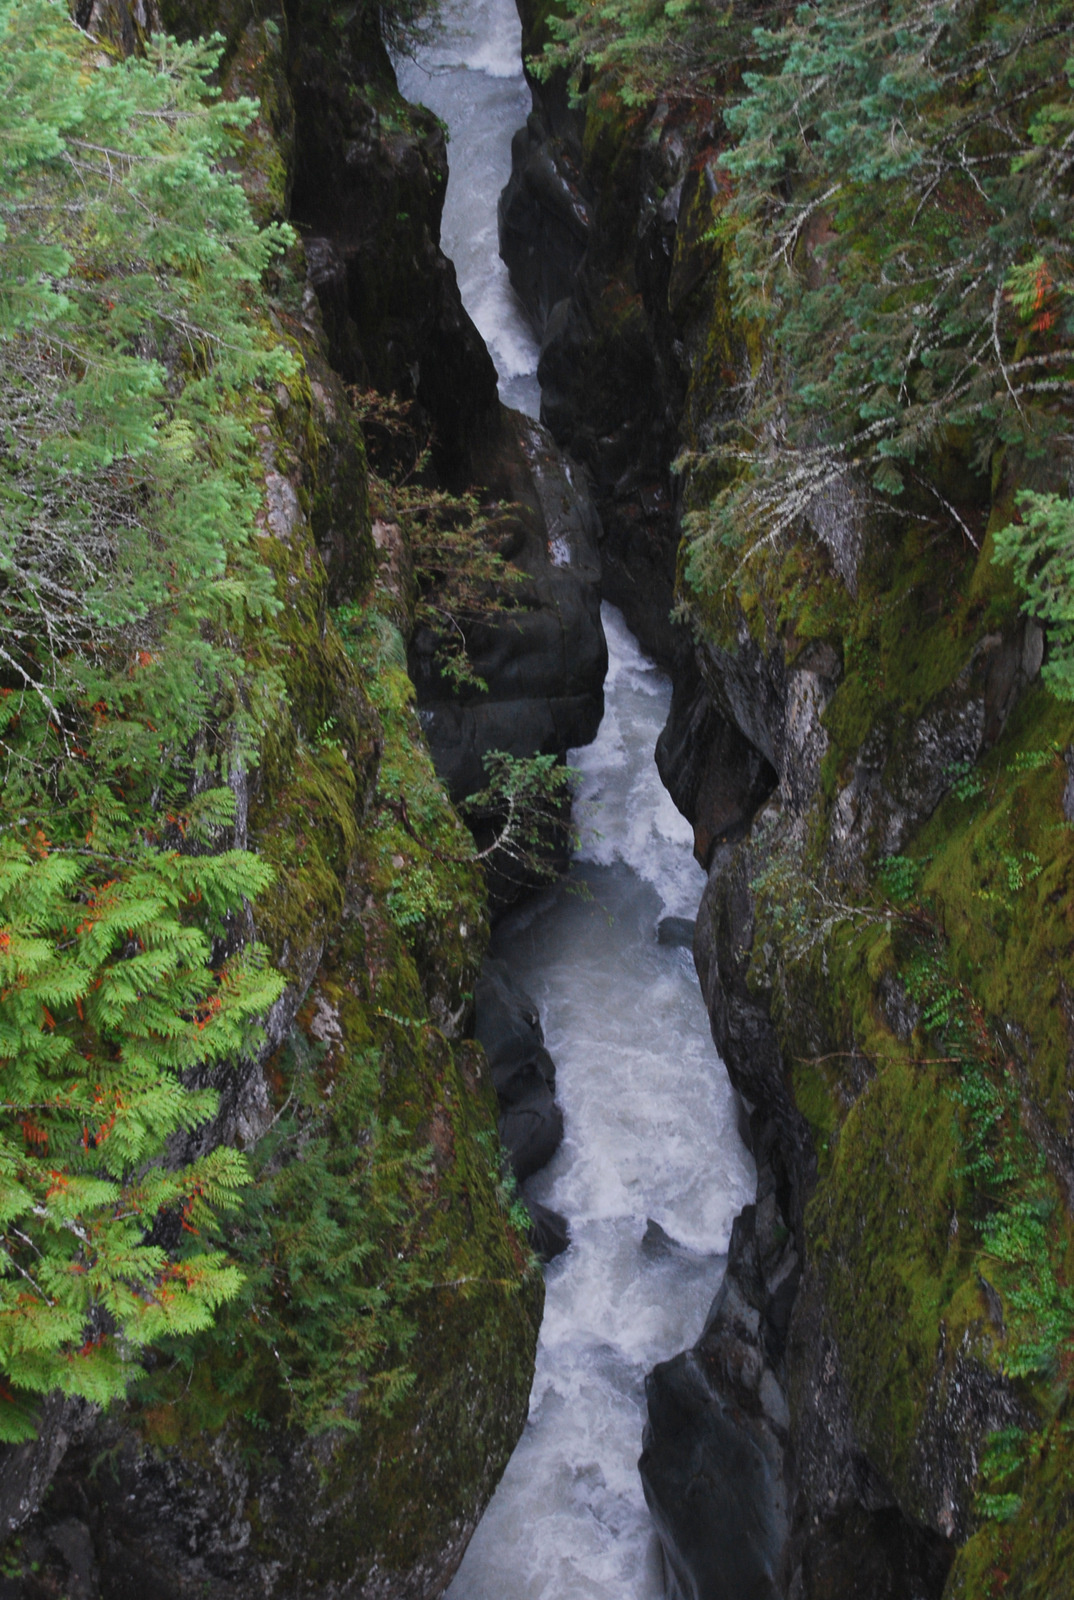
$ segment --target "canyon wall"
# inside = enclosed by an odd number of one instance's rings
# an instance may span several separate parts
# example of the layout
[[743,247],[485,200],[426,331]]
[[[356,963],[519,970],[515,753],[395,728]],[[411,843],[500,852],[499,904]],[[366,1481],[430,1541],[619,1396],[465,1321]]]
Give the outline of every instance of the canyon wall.
[[[707,544],[703,577],[679,535],[684,511],[701,518],[723,481],[713,467],[672,471],[680,452],[702,454],[738,414],[744,393],[765,380],[765,345],[731,307],[723,214],[732,186],[718,159],[729,143],[718,102],[671,94],[649,105],[625,104],[609,71],[570,104],[562,76],[535,83],[535,112],[515,142],[513,175],[500,212],[503,253],[543,335],[544,417],[558,440],[587,463],[602,519],[607,586],[648,646],[674,667],[677,693],[657,757],[710,877],[697,920],[695,956],[716,1042],[749,1113],[759,1174],[758,1200],[736,1223],[727,1277],[695,1348],[652,1373],[642,1476],[664,1549],[672,1594],[692,1599],[1059,1595],[1069,1587],[1071,1470],[1064,1273],[1071,1251],[1070,852],[1072,713],[1040,684],[1046,637],[1022,612],[1009,569],[993,561],[995,532],[1010,520],[1016,490],[1050,481],[1040,465],[1001,449],[983,473],[952,444],[925,464],[939,514],[884,513],[852,475],[808,503],[791,537],[762,537],[744,574],[738,550]],[[1044,1227],[997,1262],[993,1219],[1004,1205],[1034,1209]],[[547,11],[522,8],[530,53],[547,41]],[[1000,1199],[993,1175],[1005,1159],[1023,1199]],[[1050,1348],[1022,1357],[1046,1323]]]
[[[251,387],[242,418],[258,443],[260,556],[272,573],[280,609],[252,620],[238,647],[251,669],[277,672],[284,689],[260,727],[256,757],[230,769],[237,816],[229,844],[256,851],[276,872],[251,928],[287,981],[257,1056],[214,1071],[220,1112],[174,1152],[177,1160],[226,1142],[247,1153],[255,1181],[220,1238],[246,1274],[246,1286],[209,1331],[152,1352],[126,1403],[106,1409],[56,1397],[43,1408],[37,1442],[0,1450],[0,1502],[7,1536],[0,1592],[31,1600],[62,1593],[86,1600],[186,1596],[437,1596],[448,1584],[524,1423],[544,1289],[496,1132],[498,1108],[488,1064],[472,1037],[474,994],[488,933],[487,895],[473,847],[432,764],[426,727],[457,796],[481,786],[487,749],[558,753],[596,731],[605,661],[592,513],[569,486],[546,434],[499,407],[494,370],[437,243],[446,172],[445,135],[433,115],[400,99],[373,12],[267,4],[97,8],[78,19],[111,49],[136,54],[151,28],[224,35],[218,79],[223,98],[252,97],[261,111],[242,133],[235,165],[258,220],[292,219],[297,233],[254,308],[271,337],[293,357],[292,376],[269,393]],[[431,437],[438,482],[474,493],[494,516],[518,570],[510,628],[487,624],[472,644],[489,688],[452,701],[415,626],[413,552],[372,486],[355,393],[373,389],[408,401]],[[420,720],[406,660],[409,646],[434,706]]]
[[[696,1600],[1060,1596],[1074,1563],[1068,1382],[1072,1194],[1070,852],[1074,797],[1071,715],[1040,681],[1050,643],[992,553],[1021,485],[1054,486],[1053,469],[1000,450],[984,472],[953,442],[926,462],[931,510],[882,514],[854,478],[811,500],[792,539],[763,540],[745,583],[732,550],[710,552],[702,581],[680,541],[683,514],[703,514],[721,485],[707,469],[673,472],[680,451],[704,452],[766,373],[767,349],[730,305],[720,106],[679,97],[629,108],[606,82],[573,106],[559,78],[541,84],[502,206],[503,247],[543,338],[544,423],[590,477],[602,526],[564,472],[547,434],[501,412],[491,365],[437,245],[446,151],[437,120],[401,100],[372,13],[307,6],[133,8],[102,2],[77,19],[130,52],[152,25],[224,34],[221,89],[260,102],[236,162],[259,217],[293,217],[300,235],[258,302],[267,329],[295,355],[295,378],[243,400],[260,455],[261,545],[283,607],[236,645],[287,687],[261,730],[257,760],[234,767],[235,843],[255,849],[277,869],[255,929],[288,981],[258,1056],[215,1073],[221,1110],[191,1147],[226,1141],[250,1153],[256,1177],[250,1205],[227,1239],[250,1284],[210,1333],[157,1353],[125,1406],[48,1401],[37,1440],[0,1456],[0,1506],[9,1532],[0,1595],[183,1596],[433,1597],[444,1590],[524,1421],[542,1289],[503,1176],[488,1066],[468,1035],[488,919],[483,886],[428,749],[457,799],[475,788],[488,747],[558,754],[596,730],[604,665],[598,582],[677,681],[658,759],[709,876],[697,923],[695,955],[716,1041],[747,1110],[759,1175],[757,1201],[736,1222],[727,1277],[695,1347],[654,1371],[642,1471],[674,1594]],[[373,496],[354,390],[397,391],[432,429],[435,474],[501,516],[502,552],[523,571],[515,621],[474,633],[475,666],[489,687],[450,688],[414,618],[413,552]],[[545,36],[537,12],[524,18],[528,51]]]

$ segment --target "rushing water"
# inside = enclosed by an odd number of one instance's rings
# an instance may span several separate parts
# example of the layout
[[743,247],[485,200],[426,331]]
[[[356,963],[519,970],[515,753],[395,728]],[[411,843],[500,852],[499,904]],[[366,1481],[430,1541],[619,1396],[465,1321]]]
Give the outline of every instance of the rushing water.
[[[691,852],[691,833],[660,783],[652,754],[671,699],[669,682],[644,658],[617,611],[603,608],[610,658],[604,719],[596,742],[570,756],[580,775],[575,811],[582,838],[569,883],[528,904],[499,926],[493,953],[506,959],[540,1007],[566,1121],[565,1141],[552,1163],[527,1186],[528,1193],[569,1217],[572,1245],[547,1270],[547,1297],[527,1426],[449,1592],[452,1600],[654,1600],[663,1593],[661,1565],[636,1470],[644,1420],[644,1377],[649,1367],[694,1341],[719,1281],[733,1217],[754,1193],[753,1163],[738,1137],[733,1093],[714,1050],[688,950],[658,943],[656,926],[664,915],[693,917],[705,879]],[[443,246],[456,263],[463,299],[494,356],[505,401],[537,415],[536,346],[496,250],[496,201],[509,172],[509,139],[529,111],[513,0],[457,0],[443,39],[399,72],[403,93],[430,106],[449,124],[451,173],[444,212]]]
[[498,253],[496,201],[510,174],[510,143],[513,133],[524,123],[532,105],[521,67],[521,31],[513,0],[456,0],[445,9],[445,27],[439,38],[420,52],[420,59],[397,62],[397,74],[402,94],[431,108],[449,129],[449,176],[442,221],[442,247],[455,265],[463,301],[493,356],[503,402],[535,418],[539,416],[540,396],[536,376],[538,345]]
[[[663,915],[693,915],[704,880],[692,857],[690,832],[661,785],[651,753],[669,706],[669,684],[639,650],[617,611],[603,608],[610,658],[604,719],[595,743],[570,755],[582,774],[576,804],[583,835],[569,884],[517,912],[498,929],[493,953],[506,959],[540,1007],[567,1125],[563,1147],[526,1191],[569,1217],[571,1249],[551,1264],[528,1424],[449,1594],[455,1600],[653,1600],[663,1593],[660,1565],[636,1468],[644,1419],[643,1381],[648,1368],[695,1340],[718,1282],[734,1215],[752,1198],[755,1171],[737,1134],[734,1096],[713,1046],[689,951],[657,943],[657,925]],[[650,1218],[676,1243],[644,1241]]]

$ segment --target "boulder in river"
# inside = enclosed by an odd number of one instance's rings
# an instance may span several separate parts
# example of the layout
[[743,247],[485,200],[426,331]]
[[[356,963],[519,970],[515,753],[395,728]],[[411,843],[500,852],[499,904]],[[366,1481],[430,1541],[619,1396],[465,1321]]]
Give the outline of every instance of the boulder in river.
[[509,1155],[515,1176],[520,1183],[534,1174],[549,1161],[563,1138],[563,1116],[555,1100],[555,1066],[545,1046],[536,1005],[514,980],[506,964],[490,958],[485,962],[475,990],[476,1012],[475,1034],[484,1047],[500,1107],[499,1128],[502,1142]]
[[535,1201],[526,1200],[531,1219],[529,1241],[536,1255],[546,1264],[568,1248],[570,1241],[568,1221],[559,1213]]

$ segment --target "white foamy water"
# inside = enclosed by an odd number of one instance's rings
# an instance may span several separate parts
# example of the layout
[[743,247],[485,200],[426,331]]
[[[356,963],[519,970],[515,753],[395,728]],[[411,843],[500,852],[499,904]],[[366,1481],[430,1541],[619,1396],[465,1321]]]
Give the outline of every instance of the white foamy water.
[[507,269],[498,256],[497,197],[510,175],[510,139],[528,116],[532,104],[521,66],[521,30],[513,0],[455,0],[445,8],[443,33],[419,52],[417,59],[395,64],[402,94],[431,108],[449,129],[449,178],[442,221],[442,248],[455,264],[464,305],[484,338],[497,370],[502,401],[536,418],[541,407],[536,372],[539,349],[526,315],[510,284]]
[[[657,943],[657,923],[664,914],[693,915],[705,878],[692,859],[690,832],[660,786],[652,753],[671,698],[668,681],[643,657],[617,611],[603,607],[610,654],[605,717],[595,744],[570,755],[582,774],[578,797],[583,840],[571,875],[585,895],[560,887],[516,913],[497,930],[494,953],[507,960],[539,1005],[566,1121],[565,1142],[550,1166],[527,1185],[527,1193],[567,1215],[572,1229],[571,1249],[547,1269],[547,1297],[527,1426],[448,1595],[454,1600],[655,1600],[664,1593],[661,1564],[636,1468],[643,1436],[645,1372],[696,1339],[721,1275],[733,1217],[754,1196],[753,1162],[738,1137],[734,1096],[711,1040],[689,952]],[[651,1218],[679,1248],[642,1246]]]
[[[658,1600],[664,1591],[661,1560],[636,1471],[644,1423],[644,1378],[650,1367],[695,1341],[722,1274],[733,1218],[755,1193],[754,1164],[738,1137],[735,1099],[712,1043],[689,952],[657,943],[657,924],[664,915],[693,916],[705,881],[692,856],[692,834],[660,783],[652,754],[670,703],[670,683],[641,653],[617,610],[602,608],[610,655],[605,713],[596,742],[570,756],[580,773],[575,812],[582,840],[568,885],[531,902],[497,929],[493,953],[505,958],[539,1005],[566,1121],[564,1143],[552,1163],[527,1186],[527,1193],[568,1216],[573,1243],[547,1270],[547,1294],[527,1426],[449,1591],[449,1600]],[[497,252],[496,204],[510,169],[510,138],[531,109],[520,65],[520,31],[512,0],[454,0],[442,39],[397,69],[402,92],[434,109],[448,125],[450,174],[442,230],[442,246],[455,263],[464,303],[491,350],[505,403],[538,416],[537,345]],[[642,1245],[650,1219],[675,1243]]]
[[660,897],[664,915],[694,916],[706,878],[692,855],[692,828],[675,806],[659,777],[653,753],[667,714],[671,690],[667,678],[644,656],[617,609],[606,604],[601,611],[609,647],[605,713],[595,742],[571,753],[570,762],[582,775],[576,794],[576,815],[582,827],[577,860],[607,865],[621,860],[653,885]]

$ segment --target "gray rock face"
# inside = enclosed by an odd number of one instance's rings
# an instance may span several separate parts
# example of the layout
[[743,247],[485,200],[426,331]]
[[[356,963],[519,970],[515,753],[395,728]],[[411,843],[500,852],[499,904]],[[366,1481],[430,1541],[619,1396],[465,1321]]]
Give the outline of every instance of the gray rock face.
[[750,886],[757,864],[747,842],[737,846],[717,846],[698,914],[694,942],[694,958],[714,1040],[736,1088],[748,1106],[757,1109],[753,1142],[757,1159],[770,1147],[783,1218],[787,1225],[800,1230],[805,1201],[815,1179],[815,1157],[807,1125],[797,1108],[785,1078],[782,1059],[766,996],[752,991],[747,982],[754,931],[754,897]]
[[[965,1345],[951,1354],[945,1336],[937,1349],[924,1424],[915,1443],[914,1478],[920,1487],[921,1515],[932,1526],[941,1529],[948,1540],[960,1543],[971,1535],[974,1519],[970,1486],[975,1482],[985,1440],[999,1429],[1032,1426],[1032,1415],[1015,1397],[1008,1381],[987,1370]],[[998,1296],[992,1290],[993,1312],[1002,1331],[1002,1313]]]
[[5,1536],[19,1529],[37,1509],[64,1454],[89,1408],[82,1401],[66,1399],[57,1391],[48,1398],[42,1408],[38,1435],[35,1440],[0,1451],[0,1530]]
[[570,295],[590,230],[590,207],[582,183],[577,157],[568,140],[550,137],[543,118],[535,111],[512,141],[512,172],[498,207],[500,253],[510,265],[512,282],[530,314],[538,333],[544,335],[553,307]]
[[555,1065],[544,1044],[538,1013],[533,1001],[518,985],[504,962],[487,958],[475,990],[475,1033],[484,1048],[500,1107],[499,1127],[502,1142],[510,1156],[516,1179],[521,1183],[548,1163],[563,1138],[563,1117],[555,1098]]
[[[486,957],[475,990],[475,1034],[483,1046],[500,1108],[499,1134],[519,1184],[546,1165],[561,1144],[564,1126],[562,1112],[555,1099],[555,1065],[545,1046],[537,1006],[517,982],[505,962]],[[541,1260],[548,1262],[567,1248],[570,1241],[568,1220],[547,1206],[526,1200],[531,1219],[530,1244]]]
[[600,564],[595,513],[573,470],[541,427],[518,413],[508,412],[497,448],[481,463],[481,476],[491,494],[514,509],[503,514],[503,550],[526,577],[506,590],[511,609],[471,627],[467,636],[474,669],[488,686],[487,692],[459,691],[437,673],[432,636],[419,629],[411,646],[410,663],[427,736],[441,778],[455,799],[480,790],[486,781],[482,757],[492,749],[520,756],[539,752],[559,755],[594,738],[602,713],[607,651],[600,619]]
[[[747,747],[764,758],[771,787],[778,781],[782,796],[797,814],[805,810],[815,794],[821,762],[828,747],[828,736],[821,719],[841,677],[841,662],[832,647],[820,644],[807,648],[789,669],[779,653],[763,653],[743,625],[736,651],[722,650],[708,643],[698,648],[697,663],[713,714],[737,732]],[[756,758],[747,751],[739,754],[743,784],[756,769]]]
[[699,863],[707,869],[715,844],[735,841],[743,837],[753,816],[775,785],[776,775],[765,757],[749,743],[736,726],[719,716],[700,677],[683,673],[676,679],[669,718],[656,745],[656,761],[662,780],[679,810],[690,820],[694,830],[694,854]]

